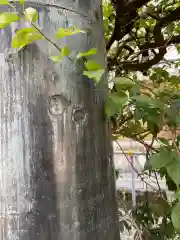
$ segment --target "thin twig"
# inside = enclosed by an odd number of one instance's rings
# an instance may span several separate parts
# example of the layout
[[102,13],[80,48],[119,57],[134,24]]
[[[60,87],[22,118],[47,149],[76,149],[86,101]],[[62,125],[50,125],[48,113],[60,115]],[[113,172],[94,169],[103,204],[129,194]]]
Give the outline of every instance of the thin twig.
[[157,191],[157,189],[153,186],[144,180],[144,179],[138,171],[133,165],[129,159],[128,158],[126,154],[121,146],[117,140],[116,141],[116,142],[121,150],[123,154],[131,166],[132,168],[136,173],[138,177],[140,177],[141,180],[152,188]]
[[59,51],[61,52],[61,48],[49,38],[39,29],[32,23],[31,24],[43,37],[50,43]]
[[86,18],[88,18],[88,16],[82,13],[78,12],[75,10],[65,7],[59,6],[60,5],[50,4],[43,4],[44,7],[49,7],[53,8],[51,7],[55,8],[67,11],[72,12],[76,14],[80,15]]
[[[60,52],[61,52],[61,48],[54,42],[49,38],[39,29],[32,23],[31,24],[44,38],[50,43]],[[67,56],[70,61],[73,62],[73,60],[68,56]]]

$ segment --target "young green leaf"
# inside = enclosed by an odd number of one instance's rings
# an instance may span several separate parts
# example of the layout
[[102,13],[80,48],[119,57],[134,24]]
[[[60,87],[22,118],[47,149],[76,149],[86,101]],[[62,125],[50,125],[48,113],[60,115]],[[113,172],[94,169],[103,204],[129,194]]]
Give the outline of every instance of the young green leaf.
[[99,70],[97,69],[102,69],[102,66],[98,64],[98,63],[93,60],[87,60],[89,61],[85,62],[85,66],[87,70],[92,71]]
[[14,13],[6,12],[2,12],[4,13],[0,13],[0,28],[3,28],[7,26],[13,22],[15,22],[19,20],[20,19],[18,15]]
[[97,84],[100,80],[104,72],[104,69],[98,69],[96,70],[88,71],[84,71],[83,74],[84,75],[95,80],[95,81]]
[[66,46],[62,48],[61,51],[61,56],[64,57],[69,55],[70,53],[70,51],[67,46]]
[[52,61],[53,60],[55,62],[61,62],[63,58],[69,55],[70,53],[70,51],[67,47],[67,46],[63,47],[61,50],[61,54],[58,56],[52,56],[50,57]]
[[60,55],[58,56],[51,56],[50,59],[55,62],[60,62],[62,59]]
[[0,5],[9,5],[9,1],[7,0],[1,0],[0,3]]
[[82,57],[89,57],[87,56],[95,55],[97,53],[97,49],[95,48],[90,49],[89,51],[85,52],[79,52],[76,58],[78,59]]
[[82,30],[74,27],[70,28],[59,28],[56,33],[56,38],[59,39],[69,36],[76,34],[83,33],[84,33],[86,32]]
[[177,203],[176,203],[172,210],[171,216],[172,222],[175,228],[179,233],[180,231],[180,202],[179,202]]
[[44,38],[36,29],[32,27],[33,28],[25,28],[20,30],[16,32],[16,34],[13,39],[12,42],[12,48],[16,48],[20,50],[21,49],[25,46],[35,41],[39,40],[43,40]]
[[30,22],[36,22],[38,18],[38,13],[36,9],[31,7],[30,7],[26,9],[25,8],[24,14],[25,18]]
[[19,1],[22,6],[25,2],[25,0],[19,0]]

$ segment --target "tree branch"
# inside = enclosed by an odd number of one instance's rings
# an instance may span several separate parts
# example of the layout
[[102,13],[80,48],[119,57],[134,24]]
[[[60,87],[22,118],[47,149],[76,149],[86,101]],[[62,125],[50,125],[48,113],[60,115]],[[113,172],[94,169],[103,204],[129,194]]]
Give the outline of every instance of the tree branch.
[[[153,30],[154,42],[148,42],[148,41],[141,46],[140,47],[139,55],[145,51],[149,50],[150,49],[159,49],[159,53],[155,54],[153,58],[149,59],[144,62],[131,61],[123,62],[119,62],[117,59],[113,61],[110,58],[109,60],[116,64],[114,65],[121,65],[122,69],[126,70],[127,72],[128,70],[135,71],[145,71],[147,70],[154,65],[158,64],[162,59],[163,61],[164,56],[166,53],[166,49],[168,45],[180,43],[180,35],[174,36],[173,36],[169,39],[164,39],[163,33],[162,32],[162,28],[169,24],[168,23],[179,20],[180,18],[180,7],[178,7],[178,8],[170,12],[170,13],[156,21],[157,22]],[[135,6],[133,5],[132,5],[130,6]]]
[[112,2],[116,10],[116,14],[114,30],[106,47],[107,51],[109,50],[115,41],[117,41],[121,40],[124,36],[130,32],[133,26],[134,21],[138,19],[139,17],[137,10],[149,1],[150,0],[135,0],[131,1],[121,0],[112,0]]

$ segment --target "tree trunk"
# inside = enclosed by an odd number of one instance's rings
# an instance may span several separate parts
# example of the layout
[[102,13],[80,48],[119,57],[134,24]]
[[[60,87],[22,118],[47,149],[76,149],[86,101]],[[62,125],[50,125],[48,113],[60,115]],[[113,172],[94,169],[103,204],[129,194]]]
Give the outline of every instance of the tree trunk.
[[[119,236],[115,190],[115,184],[108,125],[105,121],[104,106],[105,89],[98,90],[94,88],[92,82],[83,76],[79,64],[76,68],[68,59],[57,66],[48,57],[52,55],[58,55],[58,51],[47,41],[43,41],[32,44],[20,51],[18,56],[14,58],[11,53],[11,42],[14,31],[24,26],[19,23],[0,31],[0,64],[1,68],[0,85],[0,142],[0,240],[119,240]],[[99,0],[94,1],[90,0],[54,0],[52,4],[48,4],[48,0],[41,0],[34,2],[26,2],[25,7],[35,7],[39,13],[38,27],[42,30],[44,34],[53,40],[58,27],[69,27],[73,25],[79,28],[88,28],[88,34],[79,34],[57,42],[60,47],[67,45],[71,50],[84,51],[96,46],[98,51],[96,60],[105,66],[105,50],[101,9]],[[0,11],[8,11],[8,7],[0,5]],[[62,10],[63,7],[70,10]],[[17,2],[15,7],[19,8]]]

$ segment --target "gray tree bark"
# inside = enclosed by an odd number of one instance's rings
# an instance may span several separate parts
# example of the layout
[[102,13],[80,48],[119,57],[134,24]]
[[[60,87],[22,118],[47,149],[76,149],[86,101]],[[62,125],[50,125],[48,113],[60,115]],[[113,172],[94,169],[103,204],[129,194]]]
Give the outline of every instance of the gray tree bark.
[[[0,84],[0,225],[0,240],[119,240],[119,236],[114,174],[111,147],[109,139],[109,127],[105,120],[104,108],[105,84],[99,89],[94,89],[92,81],[82,75],[82,70],[79,66],[74,67],[68,59],[57,66],[48,57],[59,53],[48,41],[35,42],[19,52],[18,56],[14,58],[11,53],[11,41],[15,31],[23,26],[19,23],[0,30],[0,65],[1,69]],[[56,43],[61,47],[67,44],[71,50],[85,51],[95,46],[98,51],[96,60],[104,66],[106,65],[102,18],[100,0],[57,0],[51,1],[43,0],[32,2],[26,2],[25,7],[35,7],[39,13],[38,27],[42,30],[44,34],[53,40],[58,27],[69,27],[73,25],[80,28],[88,28],[88,34],[74,35]],[[8,7],[0,5],[0,11],[8,11]],[[19,8],[18,2],[15,7]]]

